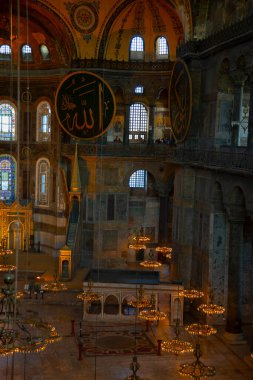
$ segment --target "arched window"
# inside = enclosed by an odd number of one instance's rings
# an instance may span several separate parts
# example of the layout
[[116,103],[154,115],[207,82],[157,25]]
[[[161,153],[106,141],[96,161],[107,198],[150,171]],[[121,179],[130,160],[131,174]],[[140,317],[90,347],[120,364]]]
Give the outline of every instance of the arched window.
[[144,92],[144,87],[139,85],[140,86],[136,86],[134,90],[135,94],[143,94]]
[[37,141],[50,141],[51,137],[51,109],[50,104],[46,101],[40,102],[37,108]]
[[133,37],[130,43],[130,60],[143,60],[144,58],[144,41],[142,37],[138,36],[134,37]]
[[16,164],[14,160],[11,156],[7,155],[0,155],[0,199],[3,201],[9,201],[13,202],[15,199],[15,192],[16,172]]
[[132,188],[139,188],[146,189],[147,185],[147,171],[145,170],[136,170],[131,176],[129,180],[129,187]]
[[148,121],[148,113],[146,108],[143,104],[139,103],[135,103],[130,106],[129,131],[129,141],[132,142],[143,142],[147,139]]
[[30,45],[27,44],[22,46],[22,59],[23,61],[27,61],[29,62],[33,61],[32,49],[31,49]]
[[4,44],[0,46],[0,60],[3,61],[10,61],[11,59],[11,47],[9,45],[5,44]]
[[48,160],[49,159],[43,158],[37,162],[36,173],[36,201],[37,205],[46,206],[50,205],[49,204],[49,184],[50,168],[50,164]]
[[47,46],[43,44],[44,45],[40,45],[40,49],[41,55],[43,61],[46,60],[50,60],[50,55],[49,50]]
[[167,40],[165,37],[158,37],[156,40],[155,48],[156,54],[156,58],[159,59],[168,59],[169,55],[169,52]]
[[0,140],[5,141],[11,141],[16,139],[16,112],[14,107],[15,106],[10,103],[2,102],[0,102]]

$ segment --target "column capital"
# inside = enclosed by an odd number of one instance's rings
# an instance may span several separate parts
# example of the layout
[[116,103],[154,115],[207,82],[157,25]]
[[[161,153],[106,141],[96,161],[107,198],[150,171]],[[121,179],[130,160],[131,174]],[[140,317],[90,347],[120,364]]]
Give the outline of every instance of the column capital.
[[250,83],[253,83],[253,67],[250,67],[246,69],[246,72]]
[[[239,70],[236,70],[230,74],[233,80],[235,86],[243,86],[248,76],[241,70],[237,69]],[[253,75],[253,70],[252,73]]]
[[234,205],[226,205],[225,208],[227,212],[228,218],[230,222],[239,223],[244,223],[245,219],[245,210],[243,207]]

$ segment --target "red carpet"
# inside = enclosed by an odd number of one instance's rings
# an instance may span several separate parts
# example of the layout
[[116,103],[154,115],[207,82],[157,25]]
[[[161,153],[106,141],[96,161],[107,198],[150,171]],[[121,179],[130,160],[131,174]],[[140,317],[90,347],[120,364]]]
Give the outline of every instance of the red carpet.
[[157,349],[146,335],[143,328],[139,326],[136,328],[132,326],[127,326],[107,327],[103,326],[97,327],[93,326],[91,327],[87,327],[82,331],[82,335],[79,339],[83,346],[82,353],[85,355],[91,356],[98,355],[98,356],[105,355],[124,355],[128,354],[131,355],[138,354],[136,355],[147,354],[157,354]]

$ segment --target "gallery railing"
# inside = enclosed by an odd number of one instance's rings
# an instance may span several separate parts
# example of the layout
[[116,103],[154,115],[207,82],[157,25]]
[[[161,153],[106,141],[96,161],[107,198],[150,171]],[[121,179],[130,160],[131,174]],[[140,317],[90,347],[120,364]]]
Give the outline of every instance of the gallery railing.
[[[245,147],[243,150],[228,148],[210,149],[194,149],[175,147],[165,144],[130,144],[126,145],[122,144],[110,144],[79,144],[78,149],[79,156],[98,156],[102,157],[106,156],[117,157],[142,157],[144,161],[147,158],[160,158],[167,163],[186,164],[194,166],[205,167],[210,169],[214,168],[229,171],[240,171],[249,174],[253,174],[253,153],[249,153]],[[71,144],[63,144],[61,151],[62,154],[71,155],[75,153],[75,146]]]

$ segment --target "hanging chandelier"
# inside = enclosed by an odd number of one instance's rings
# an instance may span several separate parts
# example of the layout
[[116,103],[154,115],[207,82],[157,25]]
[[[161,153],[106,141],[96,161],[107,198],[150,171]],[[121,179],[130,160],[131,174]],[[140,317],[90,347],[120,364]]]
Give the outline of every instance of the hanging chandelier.
[[193,352],[195,350],[194,349],[191,343],[186,341],[182,341],[180,338],[179,318],[177,318],[175,328],[175,338],[171,340],[163,340],[161,346],[162,350],[171,353],[175,354],[177,356],[181,354]]
[[92,290],[92,280],[89,280],[88,283],[88,289],[77,296],[77,298],[83,301],[85,301],[89,303],[95,302],[100,300],[102,296],[101,294],[97,293]]
[[13,285],[15,277],[13,273],[7,272],[4,276],[5,287],[2,288],[2,296],[0,300],[1,307],[0,320],[0,355],[5,356],[17,353],[34,353],[42,351],[46,348],[48,344],[58,341],[60,338],[54,326],[48,323],[38,320],[22,317],[21,313],[16,313],[16,300],[21,297],[18,292],[15,292]]
[[159,262],[154,260],[145,260],[141,262],[140,261],[140,265],[146,268],[147,269],[152,269],[157,268],[163,265]]
[[140,311],[140,312],[138,316],[139,318],[144,319],[150,321],[160,321],[165,319],[166,318],[166,314],[163,312],[156,309],[152,309],[148,310],[144,310]]
[[144,294],[144,290],[143,285],[140,285],[140,290],[139,288],[137,299],[130,300],[128,303],[130,306],[137,308],[147,308],[151,306],[151,303],[150,298],[145,297]]
[[225,312],[225,308],[222,306],[210,303],[211,304],[202,304],[199,306],[198,306],[197,310],[206,314],[211,315],[216,315],[223,314]]
[[192,335],[203,336],[208,336],[213,335],[217,333],[217,329],[207,324],[195,323],[194,323],[185,327],[185,329],[188,333]]
[[8,257],[14,253],[12,250],[8,249],[7,248],[7,240],[6,238],[2,238],[0,245],[0,255],[3,259],[3,263],[1,264],[0,265],[0,272],[11,271],[16,269],[16,266],[9,264],[6,263],[6,261],[7,257]]
[[180,340],[179,338],[174,338],[176,339],[169,340],[165,340],[163,341],[161,346],[162,350],[167,352],[175,354],[177,356],[181,354],[188,353],[190,353],[194,351],[192,344],[189,342]]
[[156,252],[159,252],[165,255],[167,257],[165,258],[171,259],[172,255],[172,249],[171,247],[163,246],[159,246],[155,248]]
[[138,315],[139,318],[144,319],[150,321],[160,321],[165,319],[166,317],[166,313],[156,309],[155,306],[155,298],[154,294],[152,294],[150,300],[150,306],[140,311]]
[[197,357],[195,361],[191,363],[186,363],[181,365],[179,371],[180,374],[184,376],[189,376],[195,379],[195,380],[199,380],[202,378],[211,377],[215,376],[215,368],[211,366],[207,366],[203,363],[200,360],[201,355],[200,346],[199,344],[196,344],[196,348],[194,352],[194,356]]
[[67,284],[61,283],[57,280],[54,280],[54,281],[46,283],[41,285],[41,289],[44,291],[58,292],[67,290],[68,289],[66,285]]
[[141,227],[139,234],[138,234],[134,236],[133,235],[133,240],[137,242],[143,242],[141,243],[148,242],[152,239],[150,237],[144,234],[143,227]]
[[137,250],[146,249],[146,244],[144,244],[148,242],[152,239],[143,233],[143,227],[141,227],[140,232],[132,237],[132,243],[129,244],[129,248],[131,248]]
[[200,298],[204,296],[204,293],[201,291],[194,289],[184,289],[179,292],[179,296],[181,296],[189,299],[192,300]]

